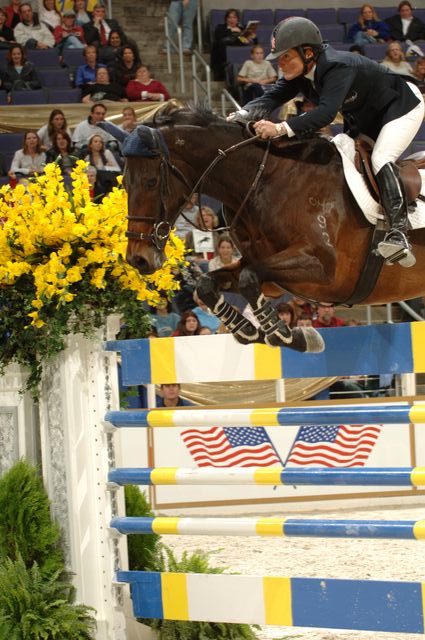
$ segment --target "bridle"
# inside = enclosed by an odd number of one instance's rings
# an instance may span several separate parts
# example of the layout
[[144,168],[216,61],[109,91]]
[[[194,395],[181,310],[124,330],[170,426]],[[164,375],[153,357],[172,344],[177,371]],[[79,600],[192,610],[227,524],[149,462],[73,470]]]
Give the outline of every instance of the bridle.
[[[247,127],[250,137],[223,150],[218,148],[217,156],[213,159],[192,188],[184,174],[170,161],[168,149],[162,134],[159,130],[152,129],[152,133],[155,143],[155,147],[150,157],[160,157],[159,179],[160,183],[160,208],[159,217],[127,215],[127,220],[137,222],[145,222],[152,223],[152,231],[149,233],[126,231],[125,236],[130,239],[147,241],[159,251],[163,251],[172,230],[172,226],[185,207],[195,193],[200,194],[205,180],[210,174],[218,163],[232,153],[259,139],[260,135],[252,135],[248,123]],[[176,213],[171,222],[167,220],[168,215],[167,200],[169,193],[169,179],[170,173],[175,175],[185,186],[189,192],[182,205]],[[257,186],[260,178],[264,170],[270,147],[270,138],[266,146],[265,152],[254,179],[234,217],[230,228],[233,228],[248,199]],[[194,227],[202,231],[206,231],[195,224],[191,222]]]

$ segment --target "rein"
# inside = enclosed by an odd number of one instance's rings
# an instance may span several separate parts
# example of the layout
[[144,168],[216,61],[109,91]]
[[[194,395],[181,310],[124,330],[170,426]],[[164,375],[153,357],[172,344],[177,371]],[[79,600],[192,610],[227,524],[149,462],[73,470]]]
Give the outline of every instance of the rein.
[[[182,210],[195,193],[200,194],[204,182],[218,163],[232,153],[257,140],[260,136],[256,135],[231,146],[224,150],[218,148],[218,154],[204,171],[192,189],[185,175],[169,160],[168,155],[160,150],[160,211],[159,220],[150,216],[127,216],[128,221],[143,222],[153,222],[153,228],[150,233],[126,231],[125,237],[138,240],[146,240],[152,243],[159,252],[163,250],[169,237],[173,223],[180,215],[195,228],[201,231],[208,230],[200,227],[186,217]],[[183,203],[170,224],[166,219],[168,212],[166,202],[169,191],[169,175],[170,171],[191,191]],[[223,227],[231,230],[234,226],[250,196],[257,187],[266,164],[270,148],[270,139],[268,139],[265,152],[254,179],[234,217],[230,227]],[[160,143],[157,148],[162,149]]]

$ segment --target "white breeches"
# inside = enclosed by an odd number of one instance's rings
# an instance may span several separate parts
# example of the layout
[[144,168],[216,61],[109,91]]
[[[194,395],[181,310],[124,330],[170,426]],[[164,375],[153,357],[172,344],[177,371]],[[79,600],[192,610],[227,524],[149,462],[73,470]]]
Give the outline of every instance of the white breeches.
[[371,157],[373,170],[376,175],[383,166],[389,162],[395,162],[411,143],[424,119],[424,111],[425,109],[423,97],[417,86],[412,83],[408,83],[410,88],[420,99],[419,104],[406,114],[401,117],[391,121],[384,125],[377,138]]

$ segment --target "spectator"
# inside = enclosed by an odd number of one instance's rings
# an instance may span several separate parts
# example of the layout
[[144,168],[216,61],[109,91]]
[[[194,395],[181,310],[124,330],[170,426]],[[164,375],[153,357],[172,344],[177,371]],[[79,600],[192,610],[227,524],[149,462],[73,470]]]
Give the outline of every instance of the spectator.
[[292,296],[288,301],[294,310],[295,316],[297,318],[301,317],[303,314],[311,318],[312,318],[316,310],[316,306],[302,298],[296,296]]
[[208,328],[210,333],[216,333],[220,326],[221,322],[202,301],[196,293],[196,290],[193,295],[194,300],[198,305],[192,309],[193,312],[197,317],[201,326],[200,333],[201,336],[202,329]]
[[222,234],[220,237],[217,244],[216,256],[209,261],[208,267],[208,271],[211,271],[219,269],[223,267],[229,266],[234,263],[237,259],[235,255],[236,248],[232,239],[227,235]]
[[334,315],[334,304],[325,302],[319,302],[317,309],[317,318],[313,319],[313,327],[317,328],[338,327],[345,326],[345,321],[341,318]]
[[276,310],[278,314],[280,319],[284,321],[286,325],[292,328],[296,325],[296,320],[294,310],[292,306],[288,303],[282,302],[276,306]]
[[418,86],[422,93],[425,93],[425,57],[419,57],[415,62],[413,68],[413,74],[416,79]]
[[64,49],[83,49],[85,45],[84,33],[82,27],[75,24],[75,12],[72,10],[67,10],[63,13],[61,22],[53,31],[55,42],[59,52],[63,52]]
[[211,65],[214,75],[214,80],[221,81],[225,79],[226,51],[226,46],[237,46],[252,45],[257,43],[255,32],[245,32],[240,22],[239,12],[233,8],[227,10],[225,14],[225,23],[217,25],[214,33],[214,37],[212,45],[211,58]]
[[101,100],[105,100],[127,102],[123,87],[117,83],[111,83],[108,70],[106,67],[99,67],[96,71],[96,79],[95,83],[89,83],[82,86],[82,102],[84,103],[97,102]]
[[133,107],[127,106],[122,110],[122,116],[123,120],[120,128],[124,131],[128,133],[132,132],[138,125],[136,113]]
[[98,68],[106,66],[97,62],[97,50],[95,46],[91,45],[87,45],[84,49],[85,64],[79,66],[77,70],[75,82],[76,86],[80,88],[89,83],[94,83],[96,80],[96,72]]
[[152,309],[153,316],[152,319],[152,324],[156,331],[157,337],[170,337],[176,330],[180,320],[180,315],[172,311],[171,303],[165,298],[161,298],[156,307]]
[[176,329],[172,335],[176,337],[179,336],[191,336],[198,335],[201,327],[199,320],[196,314],[192,310],[188,310],[183,313]]
[[106,18],[106,9],[104,5],[98,3],[94,6],[90,22],[83,24],[85,39],[88,44],[92,44],[98,47],[106,46],[108,43],[108,38],[111,30],[118,31],[123,42],[127,40],[126,35],[116,20]]
[[86,0],[74,0],[73,5],[73,9],[76,15],[76,19],[75,24],[79,26],[83,26],[91,21],[91,13],[87,11],[87,4]]
[[111,134],[97,126],[98,123],[105,120],[107,109],[103,103],[96,103],[91,107],[89,117],[78,124],[77,124],[72,137],[73,142],[77,150],[82,151],[86,148],[85,153],[87,153],[87,145],[88,141],[92,135],[97,134],[101,136],[106,144],[117,141]]
[[55,43],[53,35],[47,26],[39,21],[38,17],[34,14],[30,3],[23,3],[20,7],[20,13],[21,21],[14,27],[14,37],[16,42],[29,49],[44,49],[53,48]]
[[177,236],[183,240],[185,240],[187,233],[193,230],[193,225],[199,212],[199,208],[197,202],[198,198],[196,192],[191,198],[185,205],[175,222],[175,232]]
[[55,0],[38,0],[38,16],[41,23],[48,27],[52,33],[58,25],[59,26],[61,22],[61,15],[57,9],[55,4]]
[[87,178],[89,183],[89,192],[91,200],[94,201],[100,200],[106,193],[103,187],[99,181],[97,177],[97,171],[96,167],[89,165],[86,170],[87,174]]
[[114,65],[109,69],[115,82],[118,82],[125,87],[127,86],[128,82],[136,77],[136,72],[141,63],[138,51],[136,48],[130,45],[125,45],[117,55]]
[[348,39],[361,46],[372,43],[383,42],[389,39],[390,35],[389,27],[386,22],[380,20],[373,6],[369,4],[365,4],[361,6],[359,18],[357,22],[349,28]]
[[264,49],[259,45],[254,45],[251,49],[251,60],[246,60],[239,72],[237,79],[238,83],[243,84],[242,88],[244,100],[243,104],[263,94],[266,86],[275,82],[277,78],[276,72],[270,62],[264,59]]
[[41,151],[40,139],[35,131],[27,131],[24,135],[23,148],[16,151],[14,155],[8,175],[13,181],[33,176],[37,173],[43,173],[46,161],[46,157],[45,153]]
[[97,170],[113,171],[120,172],[121,168],[110,150],[105,148],[105,144],[102,136],[98,134],[94,134],[89,140],[88,145],[88,153],[85,159],[90,165],[95,166]]
[[161,102],[169,100],[170,96],[165,86],[158,80],[151,78],[150,70],[148,66],[143,64],[137,69],[135,79],[128,82],[126,89],[126,95],[130,101],[157,101]]
[[9,49],[12,43],[14,43],[14,37],[13,30],[6,25],[7,19],[7,14],[5,8],[0,8],[0,49]]
[[46,153],[46,162],[56,162],[60,167],[66,188],[70,191],[72,188],[71,173],[75,166],[78,160],[78,156],[72,155],[73,147],[70,135],[65,131],[58,131],[53,134],[53,144]]
[[386,55],[380,64],[384,66],[394,73],[396,73],[405,76],[407,80],[413,77],[413,71],[411,65],[406,60],[402,49],[400,43],[396,42],[392,42],[388,45]]
[[162,397],[157,398],[157,407],[165,407],[170,408],[178,406],[191,406],[189,402],[180,397],[180,384],[174,383],[172,384],[161,384],[160,387]]
[[15,27],[21,20],[20,12],[21,0],[10,0],[9,5],[5,6],[4,9],[6,13],[7,17],[6,26],[13,30]]
[[71,132],[69,128],[64,114],[61,109],[53,109],[49,116],[48,123],[40,128],[37,133],[40,139],[42,150],[48,150],[53,144],[54,134],[66,132],[68,136],[71,136]]
[[423,21],[413,15],[412,5],[408,0],[404,0],[398,4],[398,14],[385,19],[385,21],[389,28],[391,39],[402,42],[407,40],[412,41],[425,39],[425,25]]
[[214,257],[214,250],[218,243],[219,235],[214,229],[218,226],[218,217],[211,208],[207,206],[203,206],[198,212],[195,217],[195,224],[197,228],[194,228],[187,233],[185,237],[185,242],[186,248],[190,251],[188,258],[196,261],[205,272],[208,268],[208,261]]
[[183,55],[191,55],[193,43],[193,23],[197,10],[197,4],[196,0],[172,0],[169,7],[168,14],[168,26],[169,36],[175,41],[177,29],[176,25],[182,24],[182,37]]
[[2,86],[8,93],[19,90],[32,90],[41,88],[41,82],[34,65],[26,60],[25,53],[21,45],[16,44],[11,47],[7,53],[7,62],[4,71]]
[[122,38],[121,32],[115,30],[111,30],[108,39],[107,45],[99,48],[99,61],[104,64],[108,66],[114,65],[117,59],[117,57],[122,47],[127,43]]
[[311,327],[313,326],[313,322],[311,316],[308,315],[303,313],[298,318],[296,322],[296,326],[299,327]]

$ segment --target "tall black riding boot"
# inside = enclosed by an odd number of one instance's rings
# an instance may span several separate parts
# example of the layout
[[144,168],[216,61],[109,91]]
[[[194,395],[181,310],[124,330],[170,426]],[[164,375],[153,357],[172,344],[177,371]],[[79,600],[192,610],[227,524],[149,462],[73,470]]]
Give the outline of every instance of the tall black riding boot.
[[380,255],[386,259],[386,264],[393,264],[398,262],[402,267],[410,267],[414,265],[416,261],[406,235],[408,228],[408,217],[407,204],[403,186],[399,178],[399,169],[394,163],[386,163],[375,176],[381,196],[381,202],[386,214],[390,228],[383,241],[378,244],[377,250]]

